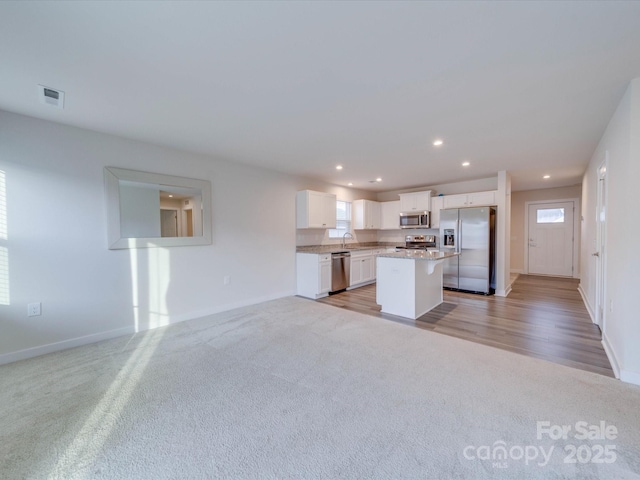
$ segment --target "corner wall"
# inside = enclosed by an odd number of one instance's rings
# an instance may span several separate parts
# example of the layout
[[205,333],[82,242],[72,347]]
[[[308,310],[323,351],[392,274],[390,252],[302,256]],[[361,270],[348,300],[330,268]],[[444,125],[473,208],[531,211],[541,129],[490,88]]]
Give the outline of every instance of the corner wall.
[[596,149],[583,178],[582,193],[583,221],[582,225],[581,278],[580,288],[589,309],[594,313],[596,306],[596,262],[591,255],[596,249],[596,201],[598,177],[596,172],[604,159],[608,157],[607,178],[607,219],[605,253],[605,283],[603,343],[616,372],[621,380],[640,385],[640,296],[638,292],[640,285],[640,258],[638,252],[640,197],[637,192],[640,179],[640,77],[631,82]]
[[[8,254],[8,265],[0,264],[0,269],[8,270],[8,288],[0,284],[0,327],[0,364],[77,345],[138,331],[295,293],[295,192],[307,186],[304,179],[199,155],[0,111],[0,171],[4,172],[6,184],[6,236],[0,227],[0,249]],[[108,250],[103,175],[104,166],[110,166],[211,180],[213,195],[213,244],[207,246],[117,250]],[[27,317],[27,305],[31,302],[42,302],[42,316]],[[230,275],[230,285],[223,285],[223,278]]]

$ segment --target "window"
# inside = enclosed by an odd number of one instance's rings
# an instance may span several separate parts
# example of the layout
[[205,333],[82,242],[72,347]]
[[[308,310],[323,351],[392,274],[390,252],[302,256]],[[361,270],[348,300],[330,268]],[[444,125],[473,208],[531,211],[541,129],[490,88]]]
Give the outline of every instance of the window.
[[537,223],[564,223],[564,208],[552,208],[548,209],[537,209]]
[[351,202],[337,201],[336,204],[336,229],[329,229],[329,238],[342,238],[345,233],[352,233],[351,228]]

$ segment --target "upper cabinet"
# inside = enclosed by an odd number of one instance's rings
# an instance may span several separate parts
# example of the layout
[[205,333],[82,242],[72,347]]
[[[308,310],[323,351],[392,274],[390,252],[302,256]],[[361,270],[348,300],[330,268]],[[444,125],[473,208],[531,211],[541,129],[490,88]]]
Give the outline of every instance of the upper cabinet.
[[380,228],[386,230],[399,229],[399,215],[401,211],[400,205],[400,201],[399,200],[395,201],[382,202],[380,203],[381,209],[381,224]]
[[296,227],[300,229],[307,228],[329,229],[336,227],[336,196],[332,194],[307,190],[297,192],[296,199]]
[[352,205],[353,211],[353,228],[357,230],[368,229],[381,229],[381,204],[378,202],[361,199],[363,200],[355,200]]
[[477,206],[487,206],[496,205],[496,191],[487,191],[485,192],[480,192],[456,195],[448,195],[444,196],[444,208],[459,208]]
[[444,203],[444,199],[447,197],[441,196],[436,196],[431,198],[431,208],[430,212],[431,212],[430,224],[431,228],[439,228],[440,211],[443,207]]
[[399,194],[400,198],[400,208],[401,212],[422,211],[430,211],[431,201],[431,191],[426,191],[422,192],[416,192]]

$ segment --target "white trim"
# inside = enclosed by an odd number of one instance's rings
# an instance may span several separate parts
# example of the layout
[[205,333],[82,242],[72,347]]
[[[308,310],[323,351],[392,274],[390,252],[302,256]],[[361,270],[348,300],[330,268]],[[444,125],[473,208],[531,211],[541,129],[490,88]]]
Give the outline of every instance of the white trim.
[[108,331],[75,338],[53,343],[21,350],[0,355],[0,365],[14,362],[54,352],[76,347],[101,341],[125,335],[129,335],[135,333],[134,326],[130,326]]
[[506,297],[511,293],[512,289],[512,287],[510,283],[504,290],[496,290],[495,292],[495,296],[502,297]]
[[[598,168],[597,173],[596,196],[595,226],[596,232],[596,250],[599,254],[599,258],[596,259],[595,274],[596,283],[594,300],[595,304],[594,313],[595,323],[604,331],[606,327],[607,308],[606,310],[607,284],[607,219],[608,177],[607,173],[609,153],[607,149],[605,152],[605,158]],[[600,212],[603,204],[605,208],[605,217],[604,222],[601,221]],[[604,200],[602,197],[603,189],[602,185],[604,185]]]
[[[53,343],[25,349],[0,355],[0,365],[11,363],[51,353],[94,343],[126,335],[132,335],[136,333],[134,325],[121,328],[89,335],[74,338]],[[295,295],[294,291],[289,291],[277,294],[254,298],[248,300],[231,303],[216,307],[169,318],[169,325],[199,318],[214,314],[281,298]],[[153,327],[141,329],[140,332],[157,328],[163,327],[168,325],[161,325]]]
[[580,224],[579,220],[582,214],[580,210],[581,204],[578,198],[570,198],[566,199],[542,200],[529,201],[525,202],[524,235],[524,271],[520,273],[529,274],[529,205],[556,203],[573,202],[574,207],[573,218],[574,227],[573,230],[573,271],[572,278],[579,278],[579,274],[578,270],[579,264],[579,258],[578,254],[579,246],[578,238],[580,230]]
[[346,291],[347,290],[350,290],[355,289],[368,285],[375,283],[376,283],[376,279],[374,279],[372,280],[356,284],[352,286],[347,287]]
[[577,289],[581,296],[584,304],[588,312],[592,322],[593,323],[595,324],[596,322],[595,314],[593,309],[588,301],[587,293],[583,290],[581,282]]
[[608,358],[616,378],[621,379],[620,372],[619,364],[617,360],[617,357],[614,350],[605,333],[603,333],[601,343],[603,347]]
[[290,290],[292,291],[283,292],[276,294],[253,298],[246,300],[231,303],[187,314],[169,318],[169,324],[173,324],[195,319],[243,307],[249,306],[290,296],[295,296],[296,294],[295,290]]

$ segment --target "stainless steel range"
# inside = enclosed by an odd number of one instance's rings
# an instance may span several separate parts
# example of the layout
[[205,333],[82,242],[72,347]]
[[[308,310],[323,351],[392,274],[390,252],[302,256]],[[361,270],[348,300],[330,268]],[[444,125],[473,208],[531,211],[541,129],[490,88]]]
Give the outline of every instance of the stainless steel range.
[[435,235],[405,235],[405,247],[399,246],[395,248],[398,250],[407,249],[430,250],[437,250],[437,243]]

